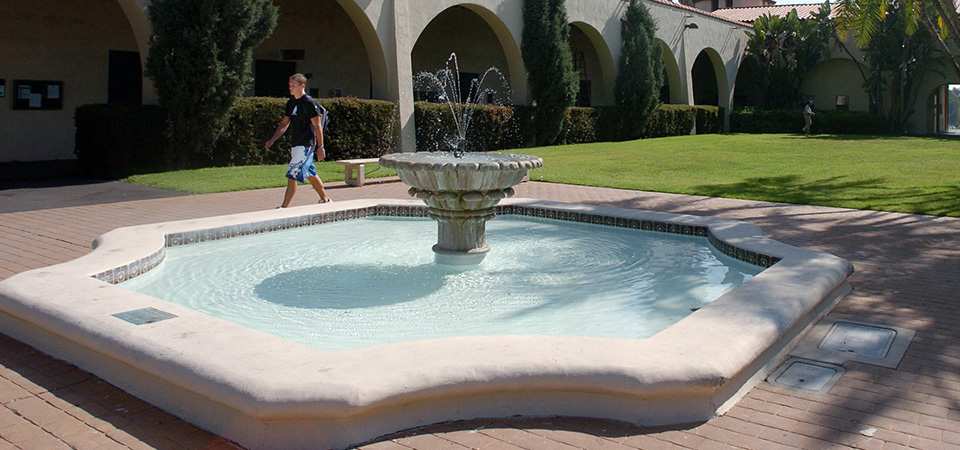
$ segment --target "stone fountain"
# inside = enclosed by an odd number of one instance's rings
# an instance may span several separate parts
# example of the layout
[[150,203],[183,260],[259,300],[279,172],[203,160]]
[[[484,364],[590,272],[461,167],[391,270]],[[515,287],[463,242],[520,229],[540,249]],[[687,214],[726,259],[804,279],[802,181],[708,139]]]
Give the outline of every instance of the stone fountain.
[[474,265],[480,263],[490,248],[485,242],[485,222],[495,216],[495,207],[502,199],[513,196],[513,186],[521,182],[530,169],[542,167],[543,163],[541,158],[529,155],[473,152],[457,155],[452,152],[389,153],[380,158],[380,165],[397,170],[402,181],[410,186],[409,194],[422,200],[429,206],[429,216],[438,222],[438,243],[432,247],[438,263],[453,265]]
[[[485,242],[485,223],[495,216],[495,206],[503,199],[514,195],[512,187],[522,181],[530,169],[542,167],[542,158],[529,155],[469,152],[467,133],[475,109],[470,105],[483,98],[502,101],[508,98],[506,82],[501,72],[492,66],[479,78],[471,81],[466,97],[461,99],[458,61],[455,54],[451,54],[445,67],[435,73],[425,72],[418,74],[415,81],[418,91],[430,93],[435,101],[444,103],[452,123],[450,136],[440,140],[451,151],[441,151],[387,154],[380,158],[380,166],[395,169],[403,182],[410,186],[409,194],[422,200],[429,206],[429,216],[438,222],[438,243],[432,247],[438,263],[453,265],[475,265],[480,263],[490,248]],[[492,73],[500,82],[500,89],[489,87],[485,82]]]

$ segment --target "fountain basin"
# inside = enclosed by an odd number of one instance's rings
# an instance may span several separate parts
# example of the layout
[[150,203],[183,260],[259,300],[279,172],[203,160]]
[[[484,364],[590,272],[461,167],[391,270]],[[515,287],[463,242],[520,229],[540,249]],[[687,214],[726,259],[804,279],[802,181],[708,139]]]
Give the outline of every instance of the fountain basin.
[[[68,263],[18,274],[0,283],[0,328],[4,333],[78,366],[165,410],[249,448],[343,448],[396,430],[448,420],[487,417],[571,415],[609,418],[650,425],[706,420],[722,413],[772,369],[797,336],[826,313],[850,289],[846,281],[853,268],[846,261],[821,252],[792,247],[763,237],[757,227],[741,222],[604,207],[511,199],[501,203],[502,213],[532,215],[692,234],[707,233],[713,246],[731,256],[770,267],[746,283],[651,338],[641,340],[552,336],[460,337],[383,345],[336,352],[323,351],[266,334],[112,285],[159,263],[167,246],[308,225],[372,214],[413,215],[426,209],[417,201],[366,200],[123,228],[98,237],[93,252]],[[149,319],[139,326],[117,316],[138,311]]]

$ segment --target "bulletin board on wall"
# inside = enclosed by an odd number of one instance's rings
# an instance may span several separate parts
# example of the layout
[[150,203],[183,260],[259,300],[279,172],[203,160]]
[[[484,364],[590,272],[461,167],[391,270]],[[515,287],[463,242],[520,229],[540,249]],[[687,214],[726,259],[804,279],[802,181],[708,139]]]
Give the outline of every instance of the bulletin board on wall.
[[12,92],[13,100],[13,109],[18,110],[61,110],[63,107],[63,81],[29,80],[14,80]]

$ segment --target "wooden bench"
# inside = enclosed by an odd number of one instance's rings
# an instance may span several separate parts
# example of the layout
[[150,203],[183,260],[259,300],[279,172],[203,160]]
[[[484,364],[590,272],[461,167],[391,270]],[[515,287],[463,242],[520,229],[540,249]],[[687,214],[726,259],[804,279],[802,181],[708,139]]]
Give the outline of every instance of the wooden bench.
[[365,179],[365,164],[379,163],[379,158],[364,158],[362,159],[357,159],[337,160],[336,163],[344,166],[345,174],[345,183],[350,186],[363,186]]

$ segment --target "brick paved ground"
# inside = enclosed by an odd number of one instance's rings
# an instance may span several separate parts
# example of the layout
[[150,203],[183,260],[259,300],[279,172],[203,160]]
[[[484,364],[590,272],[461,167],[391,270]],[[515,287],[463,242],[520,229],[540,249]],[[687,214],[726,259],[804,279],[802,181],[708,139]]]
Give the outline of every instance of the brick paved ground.
[[[518,186],[518,196],[695,214],[749,221],[762,227],[768,236],[789,244],[824,250],[852,261],[857,271],[849,280],[855,288],[829,316],[913,329],[918,332],[897,370],[847,362],[844,375],[828,394],[804,394],[762,382],[723,417],[705,423],[666,428],[640,428],[608,421],[565,418],[482,420],[436,425],[381,439],[361,448],[369,450],[416,449],[596,449],[723,448],[776,449],[782,448],[955,449],[960,447],[960,220],[909,215],[535,183]],[[0,449],[223,449],[236,446],[172,417],[89,374],[0,334]],[[66,261],[89,252],[93,238],[119,226],[269,209],[279,202],[282,190],[268,190],[131,201],[0,214],[0,280],[22,271]],[[334,199],[405,197],[406,187],[396,182],[354,188],[331,185]],[[303,188],[294,204],[312,203],[315,194]]]

